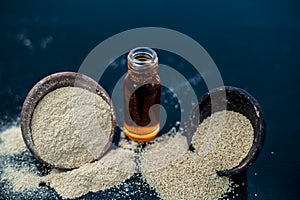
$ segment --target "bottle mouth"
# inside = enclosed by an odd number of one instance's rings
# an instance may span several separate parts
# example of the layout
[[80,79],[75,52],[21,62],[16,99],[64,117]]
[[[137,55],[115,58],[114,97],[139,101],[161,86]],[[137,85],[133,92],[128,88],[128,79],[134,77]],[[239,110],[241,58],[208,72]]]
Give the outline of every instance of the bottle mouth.
[[142,67],[146,65],[158,63],[157,59],[158,60],[156,52],[152,49],[147,47],[137,47],[130,51],[128,55],[128,62],[130,62],[132,64],[137,67]]

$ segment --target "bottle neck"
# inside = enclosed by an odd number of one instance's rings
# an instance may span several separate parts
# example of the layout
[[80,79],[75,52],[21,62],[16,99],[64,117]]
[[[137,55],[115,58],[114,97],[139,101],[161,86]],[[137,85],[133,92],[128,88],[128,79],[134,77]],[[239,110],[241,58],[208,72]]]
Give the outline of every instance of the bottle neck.
[[128,72],[130,79],[134,81],[134,82],[141,83],[149,82],[150,81],[156,77],[158,72],[158,59],[157,55],[155,51],[149,48],[145,47],[140,47],[133,49],[128,55]]

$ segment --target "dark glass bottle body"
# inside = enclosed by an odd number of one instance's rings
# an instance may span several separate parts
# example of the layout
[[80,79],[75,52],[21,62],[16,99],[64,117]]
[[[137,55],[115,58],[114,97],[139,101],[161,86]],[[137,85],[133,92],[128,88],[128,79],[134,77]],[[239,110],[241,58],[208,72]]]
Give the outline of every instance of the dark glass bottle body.
[[159,106],[153,106],[156,104],[160,104],[161,96],[161,81],[158,72],[158,59],[156,53],[152,49],[144,47],[140,47],[132,50],[128,55],[128,72],[125,77],[123,82],[124,96],[124,133],[131,139],[139,142],[143,142],[151,140],[158,134],[160,127],[160,113]]

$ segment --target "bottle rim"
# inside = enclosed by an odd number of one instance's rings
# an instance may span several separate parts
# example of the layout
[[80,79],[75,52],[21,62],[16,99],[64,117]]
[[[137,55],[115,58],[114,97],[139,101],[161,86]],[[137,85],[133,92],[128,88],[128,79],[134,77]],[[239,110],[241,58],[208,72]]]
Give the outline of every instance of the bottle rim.
[[148,47],[137,47],[135,48],[129,52],[128,57],[128,63],[130,64],[131,68],[133,68],[137,70],[140,69],[148,68],[153,65],[153,66],[158,63],[158,60],[156,52],[152,49]]

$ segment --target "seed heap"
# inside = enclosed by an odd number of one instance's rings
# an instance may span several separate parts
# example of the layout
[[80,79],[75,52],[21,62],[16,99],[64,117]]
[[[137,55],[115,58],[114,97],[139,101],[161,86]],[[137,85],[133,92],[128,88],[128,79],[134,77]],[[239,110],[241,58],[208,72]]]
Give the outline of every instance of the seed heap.
[[[63,198],[74,198],[79,197],[90,192],[94,192],[111,188],[119,185],[134,175],[136,165],[134,162],[134,152],[132,151],[120,148],[110,150],[106,155],[99,160],[92,163],[87,163],[77,169],[69,171],[64,171],[52,170],[49,175],[43,176],[41,174],[36,166],[26,162],[16,163],[16,161],[12,161],[10,157],[20,155],[19,161],[24,156],[31,156],[27,151],[21,135],[20,127],[13,127],[0,134],[1,138],[0,149],[6,149],[5,153],[0,151],[0,166],[4,167],[2,176],[0,176],[0,184],[3,181],[8,181],[8,185],[0,189],[10,190],[17,192],[24,192],[30,190],[35,190],[40,189],[39,184],[44,182],[51,187]],[[0,167],[0,175],[2,172]]]
[[40,181],[41,183],[42,178],[39,176],[38,175],[36,169],[32,169],[28,168],[28,167],[17,170],[12,167],[7,167],[5,170],[5,174],[4,178],[8,180],[11,184],[10,188],[11,187],[14,191],[22,191],[28,189],[34,189],[38,188]]
[[74,198],[79,197],[89,192],[96,192],[102,190],[108,189],[113,187],[119,185],[134,174],[135,169],[135,165],[133,156],[133,152],[126,150],[120,149],[112,150],[108,153],[100,160],[93,163],[88,163],[80,167],[80,168],[65,172],[53,171],[50,175],[45,177],[44,180],[47,184],[56,190],[62,197],[67,198]]
[[[190,151],[186,148],[173,151],[179,143],[186,143],[186,138],[179,134],[172,137],[166,137],[164,142],[154,144],[154,151],[157,149],[164,149],[166,143],[172,144],[175,148],[169,150],[168,154],[179,153],[180,156],[172,160],[168,160],[162,168],[162,164],[154,170],[149,171],[148,167],[142,167],[141,169],[146,181],[156,190],[162,199],[213,199],[221,196],[230,190],[230,181],[228,177],[219,177],[212,166],[204,162],[199,155]],[[153,150],[149,146],[143,154],[141,164],[143,166],[148,166],[144,163],[149,163],[148,153]],[[164,160],[155,157],[156,160],[151,159],[151,162],[157,162],[164,163]],[[178,143],[179,139],[182,142]]]
[[217,170],[223,170],[230,169],[238,165],[247,155],[253,143],[254,139],[254,131],[250,121],[243,115],[237,112],[229,111],[223,111],[215,113],[203,121],[199,126],[192,140],[192,144],[195,149],[195,152],[206,159],[208,163],[212,161]]
[[0,150],[0,154],[9,154],[20,153],[25,150],[25,144],[22,138],[21,131],[20,133],[20,128],[15,126],[8,129],[1,133],[0,137],[0,141],[2,141],[2,142]]
[[[201,199],[208,200],[221,198],[226,193],[232,190],[232,183],[228,177],[221,177],[216,174],[216,170],[228,169],[238,165],[242,159],[246,156],[250,149],[253,142],[254,133],[250,121],[245,117],[239,113],[222,111],[222,112],[215,113],[200,124],[193,138],[192,143],[195,149],[195,153],[190,151],[179,148],[177,153],[184,154],[183,156],[179,156],[171,162],[167,161],[165,166],[158,165],[156,169],[149,171],[145,163],[149,163],[149,159],[147,156],[149,152],[164,148],[167,142],[161,142],[149,147],[142,153],[141,168],[143,175],[148,183],[156,190],[163,199]],[[179,145],[175,138],[180,136],[165,138],[167,141],[175,146]],[[198,150],[204,147],[210,146],[209,153],[202,153]],[[163,162],[159,156],[150,162]],[[214,134],[221,136],[216,139],[210,139]],[[220,121],[224,121],[224,126],[219,126]],[[224,127],[221,129],[215,129],[209,127]],[[171,148],[169,153],[174,153],[174,149]],[[180,140],[184,143],[184,139]],[[216,142],[215,146],[212,142]]]
[[110,105],[100,96],[89,91],[78,87],[61,87],[49,93],[42,98],[36,107],[33,114],[31,123],[32,139],[40,157],[45,161],[56,166],[67,168],[75,168],[92,161],[100,157],[106,144],[109,143],[109,136],[111,133],[112,125]]
[[23,156],[30,155],[30,153],[26,151],[26,147],[22,137],[20,127],[13,126],[7,129],[0,134],[0,166],[4,168],[0,170],[0,175],[3,169],[3,174],[0,181],[4,180],[8,180],[9,184],[5,185],[6,189],[10,189],[17,192],[26,190],[31,189],[37,188],[42,178],[38,174],[37,167],[33,166],[22,161],[22,157],[18,159],[18,163],[12,163],[10,157],[14,155],[22,154]]
[[[87,163],[77,169],[65,172],[54,170],[48,175],[43,175],[35,165],[25,162],[16,164],[11,159],[14,155],[18,156],[22,161],[22,157],[31,155],[26,149],[21,136],[21,132],[19,127],[13,127],[0,134],[0,166],[4,168],[3,173],[0,168],[0,183],[10,183],[1,189],[8,191],[10,187],[16,192],[36,191],[41,199],[50,198],[54,199],[57,198],[56,193],[49,193],[55,196],[46,196],[49,192],[48,188],[39,186],[40,182],[45,182],[49,186],[55,190],[62,198],[74,198],[79,197],[90,192],[102,191],[119,185],[130,178],[134,174],[136,166],[135,159],[139,158],[138,166],[144,179],[157,191],[162,199],[199,199],[208,200],[220,198],[226,193],[232,190],[232,183],[229,177],[221,177],[216,174],[216,171],[231,168],[237,165],[245,157],[252,145],[254,136],[253,129],[249,120],[241,114],[229,111],[223,111],[215,113],[203,121],[199,126],[192,140],[195,151],[189,151],[186,138],[175,131],[171,133],[157,138],[151,142],[135,156],[134,150],[139,146],[134,142],[125,140],[124,135],[121,136],[120,146],[116,149],[112,149],[102,158],[98,161],[91,163]],[[221,127],[219,122],[224,122]],[[205,149],[209,147],[209,151]]]
[[168,134],[164,135],[160,137],[156,138],[154,142],[150,142],[153,144],[146,146],[146,147],[140,157],[141,157],[141,166],[140,164],[141,169],[145,172],[150,172],[164,167],[171,163],[176,159],[181,157],[185,155],[188,148],[188,146],[186,138],[179,133],[174,132],[172,133],[171,131],[170,135]]

